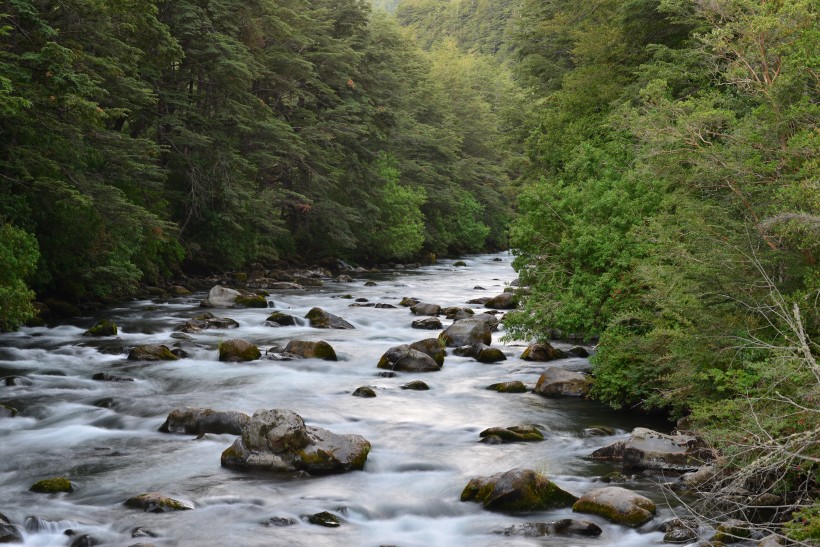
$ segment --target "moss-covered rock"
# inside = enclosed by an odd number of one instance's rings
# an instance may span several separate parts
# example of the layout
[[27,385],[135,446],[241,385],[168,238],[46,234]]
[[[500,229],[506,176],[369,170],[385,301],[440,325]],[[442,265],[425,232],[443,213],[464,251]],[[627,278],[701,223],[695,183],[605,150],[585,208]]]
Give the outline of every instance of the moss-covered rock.
[[410,390],[423,391],[431,389],[425,382],[418,380],[412,381],[408,383],[401,386],[401,389],[406,390]]
[[592,386],[592,379],[584,374],[555,367],[549,367],[543,372],[535,386],[534,392],[545,397],[584,397],[589,394]]
[[234,299],[235,307],[256,308],[267,308],[268,304],[266,299],[264,296],[256,294],[241,294]]
[[523,393],[527,392],[527,388],[525,384],[518,380],[514,380],[516,381],[511,381],[496,383],[490,385],[485,389],[496,391],[502,393]]
[[298,325],[297,320],[294,316],[286,314],[282,312],[273,312],[266,320],[266,325],[275,327],[294,326]]
[[101,337],[116,336],[118,333],[118,329],[115,323],[109,320],[101,320],[89,329],[84,332],[83,336],[97,336]]
[[474,358],[479,362],[487,364],[490,364],[506,360],[506,357],[500,349],[482,345],[476,353]]
[[543,476],[530,469],[514,469],[487,477],[473,478],[467,485],[461,495],[461,501],[476,501],[482,503],[485,509],[500,512],[521,512],[538,511],[548,509],[569,507],[579,498],[563,490]]
[[637,527],[653,519],[656,512],[656,504],[649,499],[629,490],[620,487],[610,486],[585,493],[573,506],[573,511],[598,515],[613,522],[631,527]]
[[519,299],[515,293],[511,292],[505,292],[501,294],[491,298],[485,302],[484,307],[502,310],[503,309],[515,309],[518,305]]
[[293,354],[303,358],[315,358],[330,361],[337,361],[337,355],[333,347],[328,343],[324,341],[303,341],[295,340],[289,342],[285,348],[285,352]]
[[129,353],[127,358],[128,360],[147,361],[174,361],[180,358],[174,355],[168,347],[164,345],[141,345],[132,349]]
[[191,504],[168,497],[158,492],[149,492],[130,498],[124,502],[125,506],[130,508],[139,509],[152,513],[160,513],[194,509]]
[[454,262],[453,266],[456,267],[465,267],[468,265],[463,261],[459,261],[461,260]]
[[180,433],[198,435],[205,433],[241,435],[243,427],[250,421],[250,416],[242,412],[236,411],[219,411],[207,408],[183,407],[172,410],[164,423],[160,426],[159,431],[167,433]]
[[752,531],[749,524],[737,519],[730,519],[719,525],[716,529],[715,535],[711,540],[724,543],[726,544],[741,542],[752,538]]
[[219,353],[218,360],[224,362],[243,362],[256,360],[261,357],[261,352],[258,347],[242,339],[233,339],[224,341],[219,344]]
[[411,307],[419,303],[419,300],[415,298],[408,297],[404,297],[398,304],[404,307]]
[[544,440],[543,434],[535,425],[519,425],[521,426],[499,427],[494,427],[486,429],[479,434],[483,442],[490,444],[512,443],[523,442],[535,442]]
[[410,348],[426,354],[432,358],[440,367],[443,366],[445,358],[447,354],[441,341],[437,338],[428,338],[409,344]]
[[309,320],[310,325],[315,328],[334,329],[354,329],[354,326],[342,318],[333,314],[327,312],[318,307],[314,307],[306,314],[305,318]]
[[67,479],[63,477],[57,477],[55,478],[42,479],[31,486],[29,490],[33,492],[40,493],[54,494],[55,493],[69,493],[74,491],[72,483]]
[[342,524],[339,518],[330,512],[325,511],[318,513],[314,514],[307,517],[308,522],[312,524],[327,527],[338,527]]
[[375,398],[377,395],[375,391],[372,387],[368,386],[361,386],[355,390],[352,394],[354,396],[364,398]]
[[566,358],[568,354],[554,347],[551,344],[544,342],[532,344],[525,349],[520,358],[527,361],[540,361],[542,362]]
[[440,370],[440,366],[435,361],[432,357],[405,344],[389,349],[381,358],[377,365],[378,368],[387,369],[395,371],[414,372],[432,372]]

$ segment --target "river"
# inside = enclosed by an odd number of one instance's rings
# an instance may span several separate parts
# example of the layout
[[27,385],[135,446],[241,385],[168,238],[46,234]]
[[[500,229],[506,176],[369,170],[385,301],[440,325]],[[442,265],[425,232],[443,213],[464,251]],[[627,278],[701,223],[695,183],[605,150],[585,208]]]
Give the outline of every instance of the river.
[[[0,511],[19,525],[30,516],[25,545],[68,545],[67,528],[92,536],[101,545],[131,545],[144,541],[156,545],[409,546],[572,545],[638,546],[663,544],[656,525],[673,515],[655,478],[640,476],[622,485],[654,499],[660,505],[657,519],[637,531],[609,523],[597,517],[558,510],[519,516],[490,513],[477,504],[459,502],[459,495],[469,479],[520,467],[533,468],[576,495],[605,485],[594,479],[617,467],[584,458],[593,450],[621,439],[635,426],[654,426],[645,417],[615,412],[592,401],[543,398],[534,394],[502,394],[484,389],[491,383],[517,379],[532,387],[546,364],[520,360],[525,343],[502,343],[497,332],[492,343],[503,350],[508,360],[487,365],[449,353],[441,372],[381,377],[375,363],[389,347],[435,336],[438,332],[411,329],[413,316],[407,308],[352,307],[349,296],[396,305],[405,295],[445,306],[465,306],[468,299],[499,294],[515,276],[510,254],[468,256],[465,268],[446,261],[417,269],[355,276],[353,282],[326,281],[324,287],[271,292],[272,307],[302,318],[314,305],[347,319],[356,330],[318,330],[306,325],[276,328],[263,325],[271,309],[211,310],[241,323],[239,329],[207,331],[193,335],[198,346],[186,348],[191,357],[173,362],[141,363],[125,360],[125,349],[140,344],[173,344],[172,333],[183,321],[204,312],[197,304],[206,294],[156,301],[138,301],[54,327],[35,327],[0,336],[0,376],[22,376],[21,385],[0,386],[0,402],[20,409],[17,417],[0,419]],[[286,408],[302,416],[309,425],[365,436],[373,447],[363,471],[323,477],[271,476],[220,467],[220,453],[235,440],[232,435],[185,436],[157,432],[170,410],[185,405],[252,412],[261,408]],[[292,339],[325,340],[334,347],[341,361],[256,361],[240,365],[218,362],[216,344],[227,338],[243,338],[265,349]],[[600,538],[525,538],[501,536],[497,532],[513,524],[570,517],[594,521],[604,530]],[[493,445],[479,443],[479,434],[485,427],[541,423],[547,432],[545,442]],[[194,503],[195,510],[160,514],[145,513],[122,506],[125,499],[152,490]],[[67,477],[76,485],[73,493],[52,495],[28,492],[34,481],[55,476]],[[117,339],[82,337],[83,332],[101,318],[113,319],[121,329]],[[308,524],[302,516],[328,510],[344,519],[339,529]],[[105,382],[90,379],[99,371],[131,377],[135,382]],[[615,436],[585,437],[583,429],[593,426],[614,427]],[[429,383],[430,391],[401,390],[399,386],[417,378]],[[262,525],[273,516],[295,519],[297,524],[280,528]],[[352,392],[362,384],[375,387],[377,398],[352,397]],[[158,537],[132,539],[136,526],[152,531]],[[553,362],[551,366],[583,365],[581,358]]]

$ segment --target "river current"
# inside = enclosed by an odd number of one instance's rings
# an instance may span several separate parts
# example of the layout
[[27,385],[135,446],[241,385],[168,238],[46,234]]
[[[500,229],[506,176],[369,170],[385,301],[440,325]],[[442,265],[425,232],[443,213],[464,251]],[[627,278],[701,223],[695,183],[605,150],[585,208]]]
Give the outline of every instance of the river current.
[[[460,493],[470,479],[520,467],[536,469],[576,496],[604,484],[595,479],[617,467],[585,458],[595,449],[623,439],[634,426],[654,426],[645,417],[615,412],[594,402],[574,399],[547,399],[534,394],[504,394],[484,389],[491,383],[519,379],[532,388],[545,366],[584,366],[586,359],[572,358],[543,364],[519,359],[526,343],[501,343],[502,331],[494,334],[493,345],[502,349],[508,360],[489,365],[449,353],[440,372],[381,377],[375,363],[389,347],[436,336],[438,332],[410,328],[415,316],[397,303],[405,296],[444,306],[466,306],[469,299],[500,294],[515,276],[510,254],[468,256],[465,268],[446,261],[417,269],[355,276],[352,282],[326,281],[324,287],[270,292],[270,309],[210,310],[240,322],[239,329],[206,331],[193,335],[197,345],[185,348],[191,357],[173,362],[143,363],[125,360],[127,348],[142,344],[174,344],[171,334],[182,322],[206,311],[197,306],[205,294],[155,301],[138,301],[57,326],[28,328],[0,336],[0,376],[22,376],[15,386],[0,384],[0,402],[20,410],[15,418],[0,418],[0,511],[17,524],[29,523],[23,537],[27,546],[69,545],[66,528],[93,537],[98,545],[153,545],[400,546],[591,545],[628,547],[663,544],[657,524],[674,515],[654,477],[637,477],[621,485],[652,498],[660,506],[657,518],[637,531],[613,524],[597,517],[558,510],[515,516],[487,512],[479,504],[459,502]],[[356,433],[369,440],[373,447],[363,471],[320,477],[252,473],[220,467],[220,454],[236,438],[231,435],[176,435],[157,432],[171,409],[185,406],[252,412],[264,408],[285,408],[302,416],[306,423],[340,433]],[[235,365],[217,361],[217,344],[232,337],[248,340],[263,350],[295,339],[328,341],[341,360],[257,361]],[[500,536],[498,532],[514,524],[574,517],[595,522],[604,530],[599,538],[531,538]],[[354,324],[356,330],[324,330],[305,325],[274,328],[264,324],[273,308],[301,318],[315,305]],[[537,443],[490,445],[479,443],[479,432],[491,426],[543,424],[547,439]],[[196,509],[154,515],[122,506],[125,499],[152,490],[192,503]],[[37,480],[59,476],[71,479],[75,492],[51,495],[28,492]],[[115,321],[121,331],[116,338],[83,338],[83,332],[103,317]],[[327,510],[344,520],[338,529],[311,525],[302,517]],[[91,380],[100,371],[136,379],[132,383]],[[395,309],[349,306],[357,298],[396,305]],[[587,437],[583,429],[595,426],[613,427],[615,435]],[[355,398],[351,393],[363,384],[375,387],[377,398]],[[430,391],[401,390],[400,386],[416,378],[428,383]],[[293,526],[273,527],[262,524],[275,516],[294,520]],[[158,537],[131,538],[136,527],[149,530]]]

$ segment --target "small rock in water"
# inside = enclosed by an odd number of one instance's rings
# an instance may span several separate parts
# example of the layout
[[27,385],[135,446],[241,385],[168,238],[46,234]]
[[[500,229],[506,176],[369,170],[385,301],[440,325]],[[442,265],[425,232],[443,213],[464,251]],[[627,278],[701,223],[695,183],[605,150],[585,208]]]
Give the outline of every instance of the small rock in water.
[[[96,540],[91,536],[87,534],[83,534],[73,539],[69,545],[69,547],[92,547],[99,544]],[[72,536],[75,534],[68,534],[69,531],[67,529],[66,534]]]
[[280,312],[275,312],[266,319],[266,325],[269,326],[279,327],[290,326],[294,326],[298,325],[297,320],[294,316],[290,315]]
[[372,281],[368,281],[364,283],[365,288],[366,287],[372,287],[377,286],[377,283],[376,283]]
[[589,357],[589,352],[584,348],[580,346],[576,346],[567,351],[567,354],[571,355],[576,357],[583,358]]
[[430,356],[440,367],[443,366],[445,357],[447,353],[438,338],[428,338],[413,343],[408,346],[412,349],[417,350]]
[[401,345],[390,349],[382,356],[376,368],[389,369],[394,371],[417,372],[430,372],[440,370],[440,367],[432,357],[407,345]]
[[473,290],[487,290],[483,287],[479,286],[475,286],[474,285]]
[[137,509],[142,509],[146,512],[155,513],[160,513],[183,510],[189,510],[193,509],[193,505],[165,496],[158,492],[149,492],[130,498],[123,503],[127,507]]
[[505,529],[502,533],[507,536],[514,535],[526,537],[541,537],[554,535],[565,536],[574,536],[596,537],[602,534],[602,529],[594,523],[588,521],[571,519],[562,519],[562,520],[550,522],[529,522],[524,524],[511,526]]
[[327,312],[317,307],[313,307],[304,317],[309,320],[311,326],[315,328],[332,329],[354,329],[354,326],[342,318],[333,314]]
[[372,387],[368,386],[361,386],[355,390],[352,394],[353,396],[365,398],[373,398],[377,396],[375,392]]
[[406,390],[414,390],[421,391],[430,389],[428,385],[425,382],[418,380],[407,383],[401,386],[401,389]]
[[250,415],[237,411],[219,411],[206,408],[184,407],[172,410],[164,423],[160,427],[158,431],[168,433],[180,433],[198,435],[206,433],[242,435],[242,429],[250,420]]
[[697,540],[699,536],[699,527],[697,521],[691,518],[673,518],[661,524],[659,530],[665,533],[663,540],[665,543],[680,544],[686,544],[691,543]]
[[584,428],[582,432],[584,437],[609,436],[616,434],[614,428],[606,426],[591,426],[593,427]]
[[116,336],[118,332],[117,326],[114,322],[107,320],[101,320],[88,330],[84,332],[83,336],[98,336],[103,337],[112,336]]
[[511,381],[496,383],[490,385],[485,389],[496,391],[502,393],[523,393],[527,392],[527,388],[525,384],[518,380],[514,380],[516,381]]
[[256,360],[261,357],[261,352],[258,347],[244,340],[237,339],[223,341],[219,346],[219,353],[218,360],[224,362],[243,362]]
[[308,522],[312,524],[327,527],[339,527],[341,523],[340,519],[331,513],[326,511],[324,511],[307,517]]
[[307,341],[293,340],[288,343],[284,351],[288,354],[293,354],[302,358],[316,358],[329,361],[337,361],[337,354],[331,345],[324,341]]
[[92,379],[97,381],[118,382],[131,382],[135,381],[134,378],[116,375],[108,373],[100,372],[102,373],[97,373],[92,376]]
[[92,405],[99,408],[113,408],[115,404],[115,400],[112,398],[105,398],[97,400]]
[[411,307],[419,303],[420,302],[417,298],[404,297],[399,303],[399,305],[406,307]]
[[264,525],[268,527],[282,527],[294,525],[298,522],[292,518],[286,517],[281,517],[275,516],[263,522]]
[[528,346],[522,354],[521,359],[528,361],[548,361],[565,358],[567,356],[565,352],[555,348],[551,344],[544,342],[540,343],[535,343]]
[[155,538],[160,536],[158,534],[148,529],[141,527],[136,527],[131,530],[131,537],[134,538],[148,537]]
[[530,469],[514,469],[487,477],[472,478],[464,489],[460,497],[461,501],[476,501],[482,503],[485,509],[492,511],[505,512],[526,512],[569,507],[579,498],[563,490],[543,476]]
[[57,478],[42,479],[31,486],[29,490],[38,493],[46,493],[50,494],[59,493],[70,493],[74,491],[73,485],[68,479],[61,477],[55,477]]
[[10,406],[4,404],[0,404],[0,418],[11,418],[15,417],[19,413],[17,409]]
[[409,308],[414,315],[433,316],[437,316],[441,312],[441,308],[438,304],[421,303],[417,303]]
[[0,379],[7,387],[24,386],[30,386],[34,383],[32,380],[23,376],[7,376],[1,379]]
[[579,373],[570,371],[560,368],[550,367],[543,372],[535,386],[534,393],[546,397],[585,397],[589,392],[592,386],[592,380],[589,376]]
[[656,512],[656,504],[649,499],[629,490],[619,487],[610,486],[586,492],[573,506],[573,511],[598,515],[616,523],[632,527],[637,527],[653,519]]
[[431,317],[423,319],[416,320],[411,323],[411,327],[415,329],[432,330],[438,330],[443,328],[441,321],[435,317]]
[[496,444],[522,442],[544,441],[543,433],[536,427],[532,425],[520,425],[522,426],[498,427],[488,428],[481,432],[479,435],[483,442],[489,444]]
[[132,349],[129,353],[127,358],[128,360],[149,361],[172,361],[180,359],[171,352],[170,348],[164,345],[141,345]]

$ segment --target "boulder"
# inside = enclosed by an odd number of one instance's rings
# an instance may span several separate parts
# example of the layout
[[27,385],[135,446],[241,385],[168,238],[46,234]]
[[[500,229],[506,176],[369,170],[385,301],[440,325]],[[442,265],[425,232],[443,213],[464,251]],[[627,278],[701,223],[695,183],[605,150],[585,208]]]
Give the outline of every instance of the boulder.
[[481,344],[490,345],[492,340],[492,333],[498,324],[498,320],[493,316],[489,314],[479,314],[468,318],[456,321],[441,333],[438,338],[448,347],[456,347],[468,345]]
[[439,330],[443,328],[441,321],[435,317],[429,317],[424,319],[416,320],[411,323],[411,327],[416,329],[431,330]]
[[377,395],[375,391],[372,387],[368,386],[361,386],[355,390],[352,394],[354,396],[364,398],[375,398]]
[[487,477],[472,478],[461,494],[460,501],[474,501],[482,503],[485,509],[498,512],[524,512],[569,507],[579,498],[560,488],[543,476],[530,469],[514,469]]
[[[645,428],[635,428],[627,441],[620,441],[597,450],[591,454],[591,458],[613,461],[621,461],[625,470],[655,469],[660,470],[687,471],[697,470],[706,461],[711,458],[711,453],[705,449],[704,441],[693,435],[667,435]],[[705,475],[702,482],[708,480],[713,475]],[[698,482],[698,477],[694,477],[694,481]]]
[[697,521],[691,518],[673,518],[662,523],[659,529],[664,532],[663,543],[680,544],[689,544],[697,540],[699,536],[699,527]]
[[535,386],[534,392],[545,397],[585,397],[589,392],[592,385],[592,379],[585,375],[580,373],[565,370],[560,368],[550,367],[545,370],[541,375]]
[[454,320],[458,320],[467,318],[471,317],[476,314],[471,308],[461,307],[450,307],[442,309],[442,312],[447,319]]
[[259,294],[241,294],[234,299],[234,307],[251,308],[268,308],[268,303],[265,297]]
[[428,355],[441,367],[443,365],[446,354],[446,352],[438,338],[428,338],[410,344],[410,348],[419,351]]
[[620,487],[610,486],[587,492],[576,501],[572,507],[573,511],[598,515],[615,523],[633,527],[637,527],[653,519],[656,512],[656,504],[649,499],[629,490]]
[[57,493],[70,493],[74,491],[74,488],[71,482],[67,479],[63,477],[57,477],[55,478],[42,479],[33,484],[29,489],[31,492],[52,494]]
[[435,304],[421,303],[416,303],[410,307],[410,311],[415,315],[436,316],[440,314],[441,308],[440,306]]
[[432,357],[407,345],[401,345],[389,349],[381,358],[377,365],[378,368],[387,369],[395,371],[414,372],[431,372],[440,370],[440,367]]
[[516,380],[512,381],[490,384],[486,389],[496,391],[502,393],[523,393],[527,391],[526,385],[520,381]]
[[318,427],[307,427],[299,415],[285,409],[257,410],[238,439],[222,453],[221,464],[225,466],[283,472],[304,471],[317,474],[339,473],[363,468],[371,447],[370,442],[358,435],[339,435]]
[[23,543],[22,531],[20,527],[14,524],[4,515],[0,512],[0,544],[5,543]]
[[207,298],[200,303],[201,307],[218,308],[232,308],[237,307],[235,299],[243,294],[238,291],[218,285],[216,285],[210,290]]
[[401,386],[400,387],[404,390],[413,390],[422,391],[430,389],[428,385],[424,382],[419,380],[415,380]]
[[142,509],[146,512],[155,513],[160,513],[183,510],[192,510],[194,506],[189,503],[177,500],[166,496],[158,492],[149,492],[130,498],[123,503],[127,507],[137,509]]
[[545,342],[530,344],[521,355],[521,359],[528,361],[548,361],[566,358],[567,354]]
[[219,345],[219,351],[218,360],[224,362],[241,362],[257,360],[261,357],[261,351],[257,346],[241,339],[232,339],[223,341]]
[[576,357],[582,358],[586,358],[590,355],[586,348],[580,346],[576,346],[569,349],[566,353],[569,355]]
[[[471,299],[466,302],[469,304],[483,305],[492,299],[491,298],[491,297],[478,297],[480,298]],[[481,290],[486,290],[482,288]]]
[[128,360],[146,361],[172,361],[180,359],[165,345],[141,345],[132,349],[129,353],[127,357]]
[[478,362],[489,364],[506,360],[506,357],[500,349],[482,345],[476,353],[475,358]]
[[104,337],[117,336],[118,332],[117,326],[114,322],[107,320],[102,320],[83,333],[83,336],[95,336]]
[[239,327],[239,323],[231,318],[216,317],[212,312],[208,312],[187,321],[175,329],[177,332],[188,333],[197,333],[209,329],[230,329]]
[[484,303],[484,306],[488,308],[499,309],[515,309],[518,304],[518,298],[515,293],[509,292],[505,292],[501,294],[491,298]]
[[295,326],[298,324],[297,320],[294,316],[290,315],[280,312],[275,312],[266,319],[266,325],[276,327],[291,326]]
[[303,358],[315,358],[330,361],[337,361],[337,355],[333,347],[328,343],[324,341],[306,341],[294,340],[289,342],[285,348],[285,352],[296,355]]
[[540,537],[557,535],[558,536],[573,536],[596,537],[602,534],[602,529],[594,523],[588,521],[571,519],[561,519],[563,520],[548,522],[530,522],[518,525],[514,525],[504,529],[501,533],[507,536]]
[[317,307],[313,307],[306,315],[305,318],[309,320],[311,326],[315,328],[334,329],[354,329],[355,327],[340,317],[329,313]]
[[339,527],[341,523],[340,519],[335,515],[326,511],[307,516],[307,521],[311,524],[327,527]]
[[404,307],[411,307],[419,303],[419,300],[415,298],[408,297],[404,297],[398,304]]
[[491,444],[516,443],[519,442],[535,442],[544,440],[543,434],[535,425],[519,425],[521,426],[499,427],[494,427],[483,430],[479,435],[484,443]]
[[247,414],[237,411],[219,411],[206,408],[183,407],[172,410],[163,424],[159,427],[159,431],[166,433],[179,433],[195,435],[200,435],[206,433],[240,435],[244,426],[251,420]]

